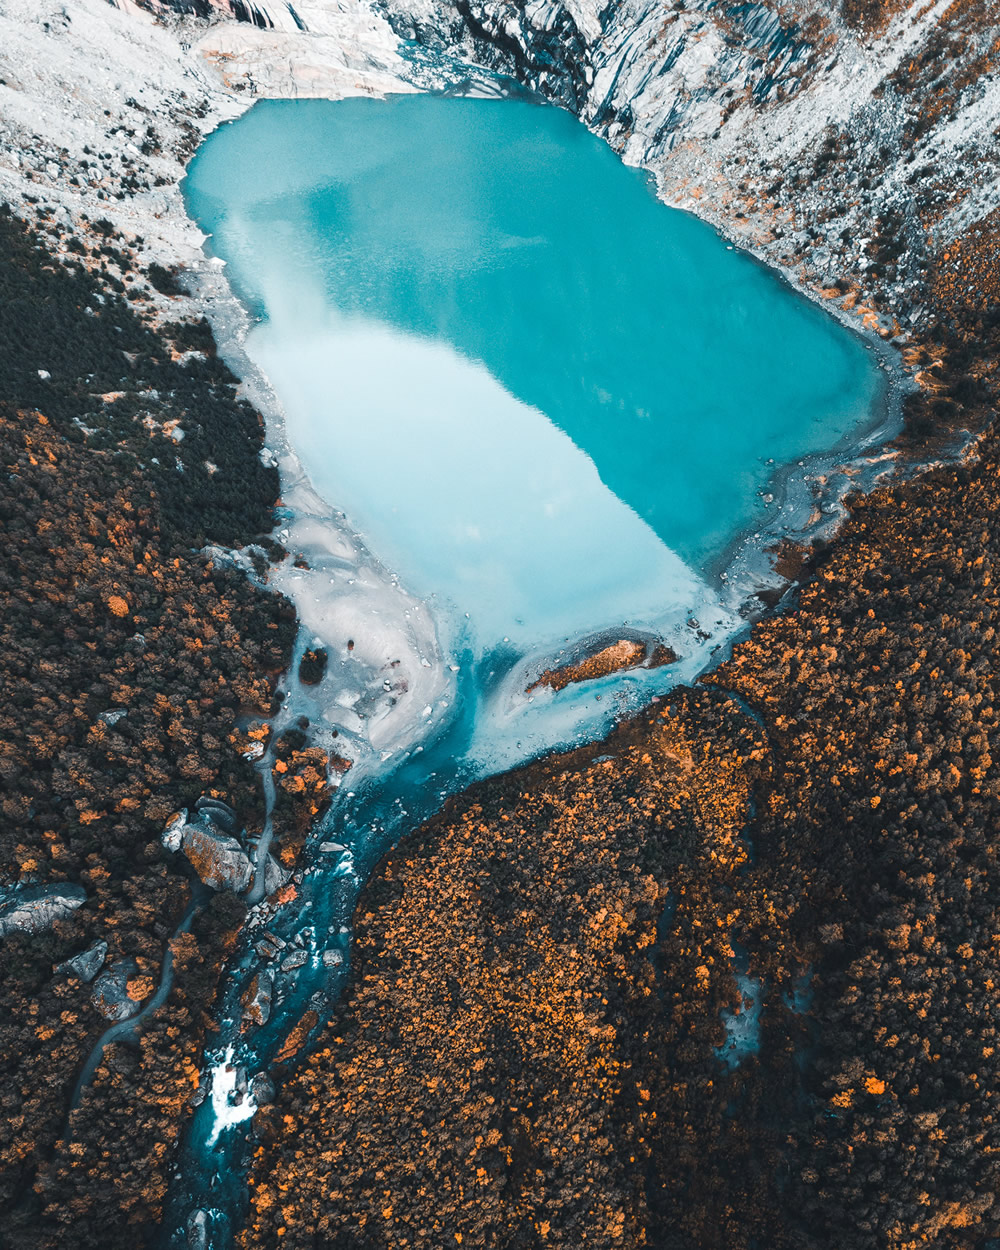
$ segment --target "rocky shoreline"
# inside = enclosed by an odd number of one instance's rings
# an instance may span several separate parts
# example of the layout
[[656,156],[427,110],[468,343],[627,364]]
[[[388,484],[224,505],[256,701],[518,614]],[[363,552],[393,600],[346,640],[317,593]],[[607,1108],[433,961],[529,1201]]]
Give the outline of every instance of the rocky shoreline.
[[[822,14],[708,6],[472,5],[403,0],[382,6],[180,4],[41,6],[8,0],[0,14],[0,196],[17,214],[0,219],[7,290],[1,418],[8,470],[7,629],[3,888],[86,890],[85,903],[4,937],[3,1235],[13,1247],[152,1244],[211,1018],[218,975],[246,907],[234,894],[218,893],[171,946],[175,983],[133,1047],[109,1046],[66,1132],[70,1091],[107,1020],[94,1006],[90,981],[66,964],[102,943],[131,1003],[153,1000],[167,938],[191,904],[188,880],[158,839],[170,813],[213,791],[253,830],[264,824],[250,721],[268,722],[293,651],[295,612],[221,556],[257,542],[265,571],[278,477],[261,459],[261,422],[235,389],[179,268],[209,274],[176,184],[201,135],[261,94],[342,94],[430,85],[399,35],[450,54],[448,81],[475,60],[572,107],[628,159],[654,170],[664,199],[697,212],[811,292],[899,346],[919,388],[906,399],[904,445],[919,455],[984,429],[962,463],[852,499],[843,531],[802,554],[801,590],[788,613],[762,621],[705,690],[682,691],[600,744],[491,781],[458,799],[384,864],[361,902],[351,992],[301,1069],[293,1045],[273,1109],[260,1113],[246,1245],[615,1245],[976,1246],[996,1234],[991,984],[999,981],[988,901],[995,891],[993,596],[997,227],[993,5],[872,3]],[[728,1074],[718,1062],[738,948],[766,985],[761,1052]],[[288,866],[330,788],[309,752],[287,745],[277,823]],[[793,1008],[793,988],[808,972],[814,998],[807,1018]],[[211,279],[214,313],[240,318],[221,281]]]

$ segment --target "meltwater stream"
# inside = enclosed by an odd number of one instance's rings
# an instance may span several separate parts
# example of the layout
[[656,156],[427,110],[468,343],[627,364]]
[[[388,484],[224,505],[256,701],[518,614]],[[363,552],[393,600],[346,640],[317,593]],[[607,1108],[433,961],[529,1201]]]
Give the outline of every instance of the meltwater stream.
[[[377,100],[265,102],[208,138],[184,183],[188,207],[256,321],[243,349],[270,382],[284,412],[269,425],[268,442],[282,461],[285,511],[281,537],[300,560],[279,565],[271,581],[295,600],[303,626],[297,650],[324,645],[331,660],[322,686],[306,692],[292,675],[279,727],[307,714],[315,741],[350,753],[356,762],[325,821],[306,846],[296,898],[277,909],[257,909],[226,980],[212,1094],[195,1113],[166,1231],[179,1237],[192,1210],[191,1244],[222,1246],[242,1215],[241,1173],[253,1103],[240,1095],[234,1067],[252,1075],[273,1065],[290,1030],[310,1008],[323,1019],[346,974],[351,916],[361,882],[390,844],[466,782],[548,750],[597,736],[621,713],[700,670],[743,623],[718,562],[740,535],[779,530],[774,482],[779,467],[801,463],[803,479],[833,449],[855,443],[884,406],[884,384],[865,344],[695,219],[660,205],[647,183],[567,113],[523,101],[454,99],[416,95]],[[680,658],[667,669],[636,670],[563,690],[526,693],[531,678],[593,639],[662,639]],[[270,1021],[241,1034],[239,998],[255,968],[254,943],[267,928],[294,954],[287,972],[275,971]]]

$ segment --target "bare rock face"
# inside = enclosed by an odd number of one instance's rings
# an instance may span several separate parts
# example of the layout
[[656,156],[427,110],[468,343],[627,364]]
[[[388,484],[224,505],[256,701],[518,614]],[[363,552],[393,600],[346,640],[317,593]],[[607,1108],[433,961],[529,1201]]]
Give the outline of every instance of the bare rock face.
[[264,896],[268,897],[288,882],[291,874],[280,865],[272,856],[268,854],[264,869]]
[[92,1001],[99,1012],[111,1021],[122,1021],[134,1015],[140,1010],[140,1004],[129,995],[128,984],[137,971],[137,966],[133,960],[120,960],[115,963],[96,979],[92,992]]
[[243,1008],[244,1022],[259,1025],[265,1024],[269,1018],[271,1007],[273,979],[269,973],[261,971],[255,975],[241,998]]
[[250,1094],[257,1106],[261,1107],[273,1103],[276,1092],[275,1082],[267,1072],[260,1071],[251,1079],[249,1087]]
[[[253,867],[247,853],[237,837],[233,836],[236,826],[235,815],[225,805],[218,803],[208,804],[202,799],[194,820],[189,819],[187,810],[182,811],[168,826],[162,836],[162,843],[168,850],[182,852],[191,863],[202,882],[213,889],[242,893],[249,887],[253,878]],[[217,826],[224,822],[227,827],[227,832]]]
[[242,894],[249,886],[253,877],[253,869],[247,853],[235,837],[217,832],[206,824],[188,824],[183,831],[181,850],[192,864],[203,883],[215,890],[226,890]]
[[107,955],[108,944],[104,939],[99,939],[91,945],[88,949],[56,966],[55,971],[76,977],[86,983],[92,982],[103,966]]
[[61,884],[50,886],[7,887],[0,890],[0,938],[19,932],[33,934],[40,933],[50,928],[55,921],[69,916],[86,901],[86,892],[82,887],[72,884]]

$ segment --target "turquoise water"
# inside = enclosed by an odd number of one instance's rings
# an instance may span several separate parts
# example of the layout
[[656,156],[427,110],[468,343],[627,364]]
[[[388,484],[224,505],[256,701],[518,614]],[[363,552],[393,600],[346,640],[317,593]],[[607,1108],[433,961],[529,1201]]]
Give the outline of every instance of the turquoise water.
[[[230,1057],[251,1073],[269,1068],[289,1029],[311,1005],[324,1017],[344,986],[357,893],[385,849],[470,780],[548,749],[599,736],[615,718],[695,672],[743,622],[711,566],[742,532],[781,523],[765,496],[775,468],[829,450],[872,422],[883,399],[878,370],[862,343],[695,219],[660,205],[647,184],[566,113],[524,102],[402,96],[388,100],[266,102],[208,138],[184,184],[188,207],[256,319],[245,350],[268,376],[285,411],[284,431],[322,500],[297,519],[299,486],[287,477],[286,540],[309,556],[310,570],[276,569],[274,583],[294,597],[302,625],[297,651],[321,641],[331,649],[330,671],[319,689],[302,690],[290,669],[283,724],[304,711],[316,732],[359,747],[358,764],[301,855],[299,895],[266,923],[288,942],[304,937],[308,963],[277,979],[271,1020],[242,1035],[239,998],[255,969],[254,928],[245,931],[222,982],[217,1043],[206,1064],[217,1072]],[[185,1226],[200,1211],[212,1250],[228,1246],[246,1203],[243,1176],[253,1134],[248,1103],[226,1110],[222,1083],[189,1123],[164,1228],[166,1245],[187,1245]],[[624,626],[666,637],[681,657],[678,664],[526,697],[526,664]],[[400,624],[417,616],[417,602],[361,562],[332,518],[339,508],[433,619],[443,646],[433,664]],[[378,684],[405,672],[381,721],[348,691],[356,656],[367,647]]]
[[469,618],[481,651],[505,638],[523,649],[629,621],[664,627],[711,598],[700,571],[741,532],[767,518],[762,496],[774,467],[831,447],[869,421],[880,394],[877,369],[862,343],[700,222],[657,202],[643,175],[630,169],[568,113],[527,102],[414,97],[264,103],[208,138],[193,163],[185,187],[188,204],[240,292],[263,319],[247,345],[274,385],[287,413],[287,433],[320,493],[347,513],[375,551],[418,595],[437,595]]

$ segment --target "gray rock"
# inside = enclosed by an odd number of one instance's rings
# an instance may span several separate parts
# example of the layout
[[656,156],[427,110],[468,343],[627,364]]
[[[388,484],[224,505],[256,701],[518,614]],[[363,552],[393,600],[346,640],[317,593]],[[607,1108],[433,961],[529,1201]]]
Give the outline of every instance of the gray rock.
[[102,939],[98,939],[85,951],[56,966],[55,971],[76,977],[86,983],[90,983],[102,968],[105,961],[108,949],[108,943]]
[[175,818],[163,833],[161,840],[164,846],[171,851],[181,851],[189,860],[203,883],[216,890],[228,890],[238,894],[244,892],[252,882],[253,870],[249,857],[238,840],[234,837],[217,831],[208,818],[194,822],[189,821],[186,811]]
[[203,1209],[199,1208],[191,1212],[186,1222],[186,1243],[189,1250],[207,1250],[209,1229],[208,1220],[208,1213]]
[[274,1101],[276,1090],[275,1083],[268,1073],[262,1071],[257,1073],[252,1079],[249,1086],[250,1094],[255,1104],[259,1107],[269,1105]]
[[307,962],[308,954],[304,951],[294,951],[283,960],[280,966],[282,972],[289,972],[303,966]]
[[34,934],[50,929],[55,921],[69,916],[86,901],[86,892],[82,887],[72,884],[60,884],[51,886],[33,885],[0,888],[0,938],[19,932]]
[[180,851],[183,839],[183,835],[188,819],[188,812],[186,808],[171,819],[161,836],[161,843],[168,850],[175,853]]
[[270,973],[263,971],[256,973],[247,989],[241,997],[244,1018],[258,1025],[266,1024],[270,1014],[272,998],[273,979]]
[[272,856],[268,855],[264,869],[264,896],[268,897],[287,883],[290,878],[290,873],[283,869]]
[[196,813],[201,817],[206,817],[215,825],[225,833],[235,836],[239,831],[239,823],[235,811],[227,804],[214,798],[203,796],[195,804]]
[[339,950],[327,950],[323,952],[322,959],[323,964],[328,967],[334,967],[341,966],[344,962],[344,956]]
[[253,877],[253,869],[248,856],[239,842],[235,837],[217,833],[206,826],[189,824],[185,828],[182,839],[181,850],[192,864],[202,881],[212,889],[243,893],[249,886]]
[[168,850],[185,854],[202,881],[212,889],[244,893],[253,880],[253,866],[245,849],[235,834],[239,829],[234,811],[219,800],[203,797],[198,800],[193,820],[186,808],[173,818],[161,836],[161,842]]
[[99,976],[95,982],[91,993],[93,1002],[98,1011],[111,1021],[122,1021],[134,1015],[140,1010],[140,1004],[128,997],[127,982],[139,971],[134,960],[119,960]]

